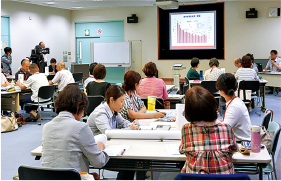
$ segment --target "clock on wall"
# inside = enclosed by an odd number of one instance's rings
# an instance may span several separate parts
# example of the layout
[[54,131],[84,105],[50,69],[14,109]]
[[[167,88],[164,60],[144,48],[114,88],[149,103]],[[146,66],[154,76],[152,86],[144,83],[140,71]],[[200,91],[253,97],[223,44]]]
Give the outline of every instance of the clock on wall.
[[280,17],[280,8],[269,8],[269,17]]

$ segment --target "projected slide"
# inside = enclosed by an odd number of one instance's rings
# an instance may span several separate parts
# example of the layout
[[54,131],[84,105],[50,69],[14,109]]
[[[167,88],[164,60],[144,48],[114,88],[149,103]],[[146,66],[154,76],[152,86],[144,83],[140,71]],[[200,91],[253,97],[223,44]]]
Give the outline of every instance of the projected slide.
[[205,11],[207,12],[174,13],[170,13],[170,49],[173,50],[180,49],[178,50],[189,49],[216,49],[215,41],[216,43],[215,30],[216,25],[215,23],[216,11]]

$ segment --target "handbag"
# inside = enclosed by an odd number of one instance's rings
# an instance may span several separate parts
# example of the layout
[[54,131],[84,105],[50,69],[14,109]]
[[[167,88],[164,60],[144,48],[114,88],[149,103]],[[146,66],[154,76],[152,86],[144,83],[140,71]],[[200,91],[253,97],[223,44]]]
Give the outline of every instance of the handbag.
[[266,148],[269,154],[271,153],[271,146],[275,131],[267,131],[265,127],[263,126],[262,125],[260,134],[261,136],[261,144],[265,145]]
[[17,120],[14,114],[15,113],[11,113],[11,115],[12,116],[8,117],[9,116],[5,117],[1,115],[1,133],[11,131],[17,130],[18,128]]

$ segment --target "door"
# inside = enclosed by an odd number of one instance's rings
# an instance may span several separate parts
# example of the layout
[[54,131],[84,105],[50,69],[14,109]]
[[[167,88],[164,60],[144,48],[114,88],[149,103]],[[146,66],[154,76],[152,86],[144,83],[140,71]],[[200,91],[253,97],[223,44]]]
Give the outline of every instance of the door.
[[10,47],[11,46],[10,43],[10,17],[8,16],[1,16],[1,38],[2,42],[1,49],[1,57],[4,53],[4,49],[3,51],[2,49],[2,45],[6,45],[3,48],[8,47],[6,46]]

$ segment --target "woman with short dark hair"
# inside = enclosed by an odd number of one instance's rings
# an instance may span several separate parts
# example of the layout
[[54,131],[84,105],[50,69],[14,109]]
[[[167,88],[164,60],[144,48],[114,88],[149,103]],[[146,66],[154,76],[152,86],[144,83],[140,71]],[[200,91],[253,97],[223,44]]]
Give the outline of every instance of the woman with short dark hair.
[[196,86],[186,92],[185,101],[185,117],[190,123],[185,124],[182,128],[182,136],[180,148],[180,152],[185,154],[187,158],[186,162],[181,172],[184,173],[199,173],[199,169],[204,169],[214,174],[231,174],[235,173],[234,166],[232,160],[232,156],[235,151],[237,151],[237,146],[232,127],[217,120],[217,115],[218,103],[211,93],[202,87]]
[[206,70],[204,74],[204,80],[212,81],[216,81],[219,76],[224,72],[218,68],[219,66],[219,61],[215,58],[211,58],[209,62],[210,69]]
[[139,126],[135,124],[139,123],[138,122],[134,122],[132,123],[129,121],[123,118],[119,113],[122,109],[124,105],[125,97],[125,92],[120,86],[116,85],[111,85],[107,90],[105,94],[105,101],[103,102],[97,107],[95,109],[90,115],[87,121],[94,135],[103,134],[105,134],[105,131],[108,130],[120,128],[121,129],[138,130]]
[[255,80],[259,80],[259,78],[256,71],[255,70],[251,68],[252,64],[252,61],[250,56],[244,55],[241,62],[242,68],[237,70],[236,74],[235,75],[235,79],[236,77],[237,81],[246,80],[250,80],[248,81]]
[[229,124],[232,128],[234,131],[235,137],[237,141],[247,140],[250,141],[251,135],[250,129],[251,125],[251,122],[247,108],[244,103],[239,97],[235,96],[235,92],[237,89],[238,85],[234,75],[233,75],[229,73],[226,73],[221,75],[218,79],[216,83],[216,87],[219,91],[221,96],[225,98],[226,102],[226,107],[223,119],[223,123]]
[[89,164],[96,168],[101,168],[108,162],[109,158],[107,154],[102,151],[105,147],[103,143],[99,142],[96,143],[92,132],[88,124],[81,122],[80,121],[85,109],[87,109],[89,103],[86,95],[75,85],[68,85],[59,93],[55,103],[56,112],[58,115],[51,121],[44,125],[42,135],[42,155],[43,159],[42,164],[43,167],[60,168],[74,168],[81,172],[89,172]]
[[136,92],[138,89],[140,85],[141,78],[140,74],[134,71],[135,70],[130,70],[125,73],[124,78],[124,82],[122,86],[126,93],[125,105],[120,113],[124,119],[131,121],[135,119],[141,119],[158,118],[162,118],[167,114],[163,112],[150,113],[146,113],[146,107],[140,97]]
[[86,88],[86,92],[88,96],[101,95],[104,97],[105,97],[105,93],[108,88],[109,88],[111,84],[103,80],[106,76],[106,70],[105,66],[101,64],[97,64],[94,68],[93,70],[93,74],[96,80],[91,82],[87,84]]
[[168,98],[168,94],[166,88],[165,82],[161,79],[156,78],[155,76],[157,72],[157,68],[155,63],[151,62],[147,62],[149,63],[146,63],[142,70],[146,76],[141,82],[137,91],[137,94],[142,98],[146,98],[149,96],[156,96],[159,98],[163,98],[163,100],[166,100]]

